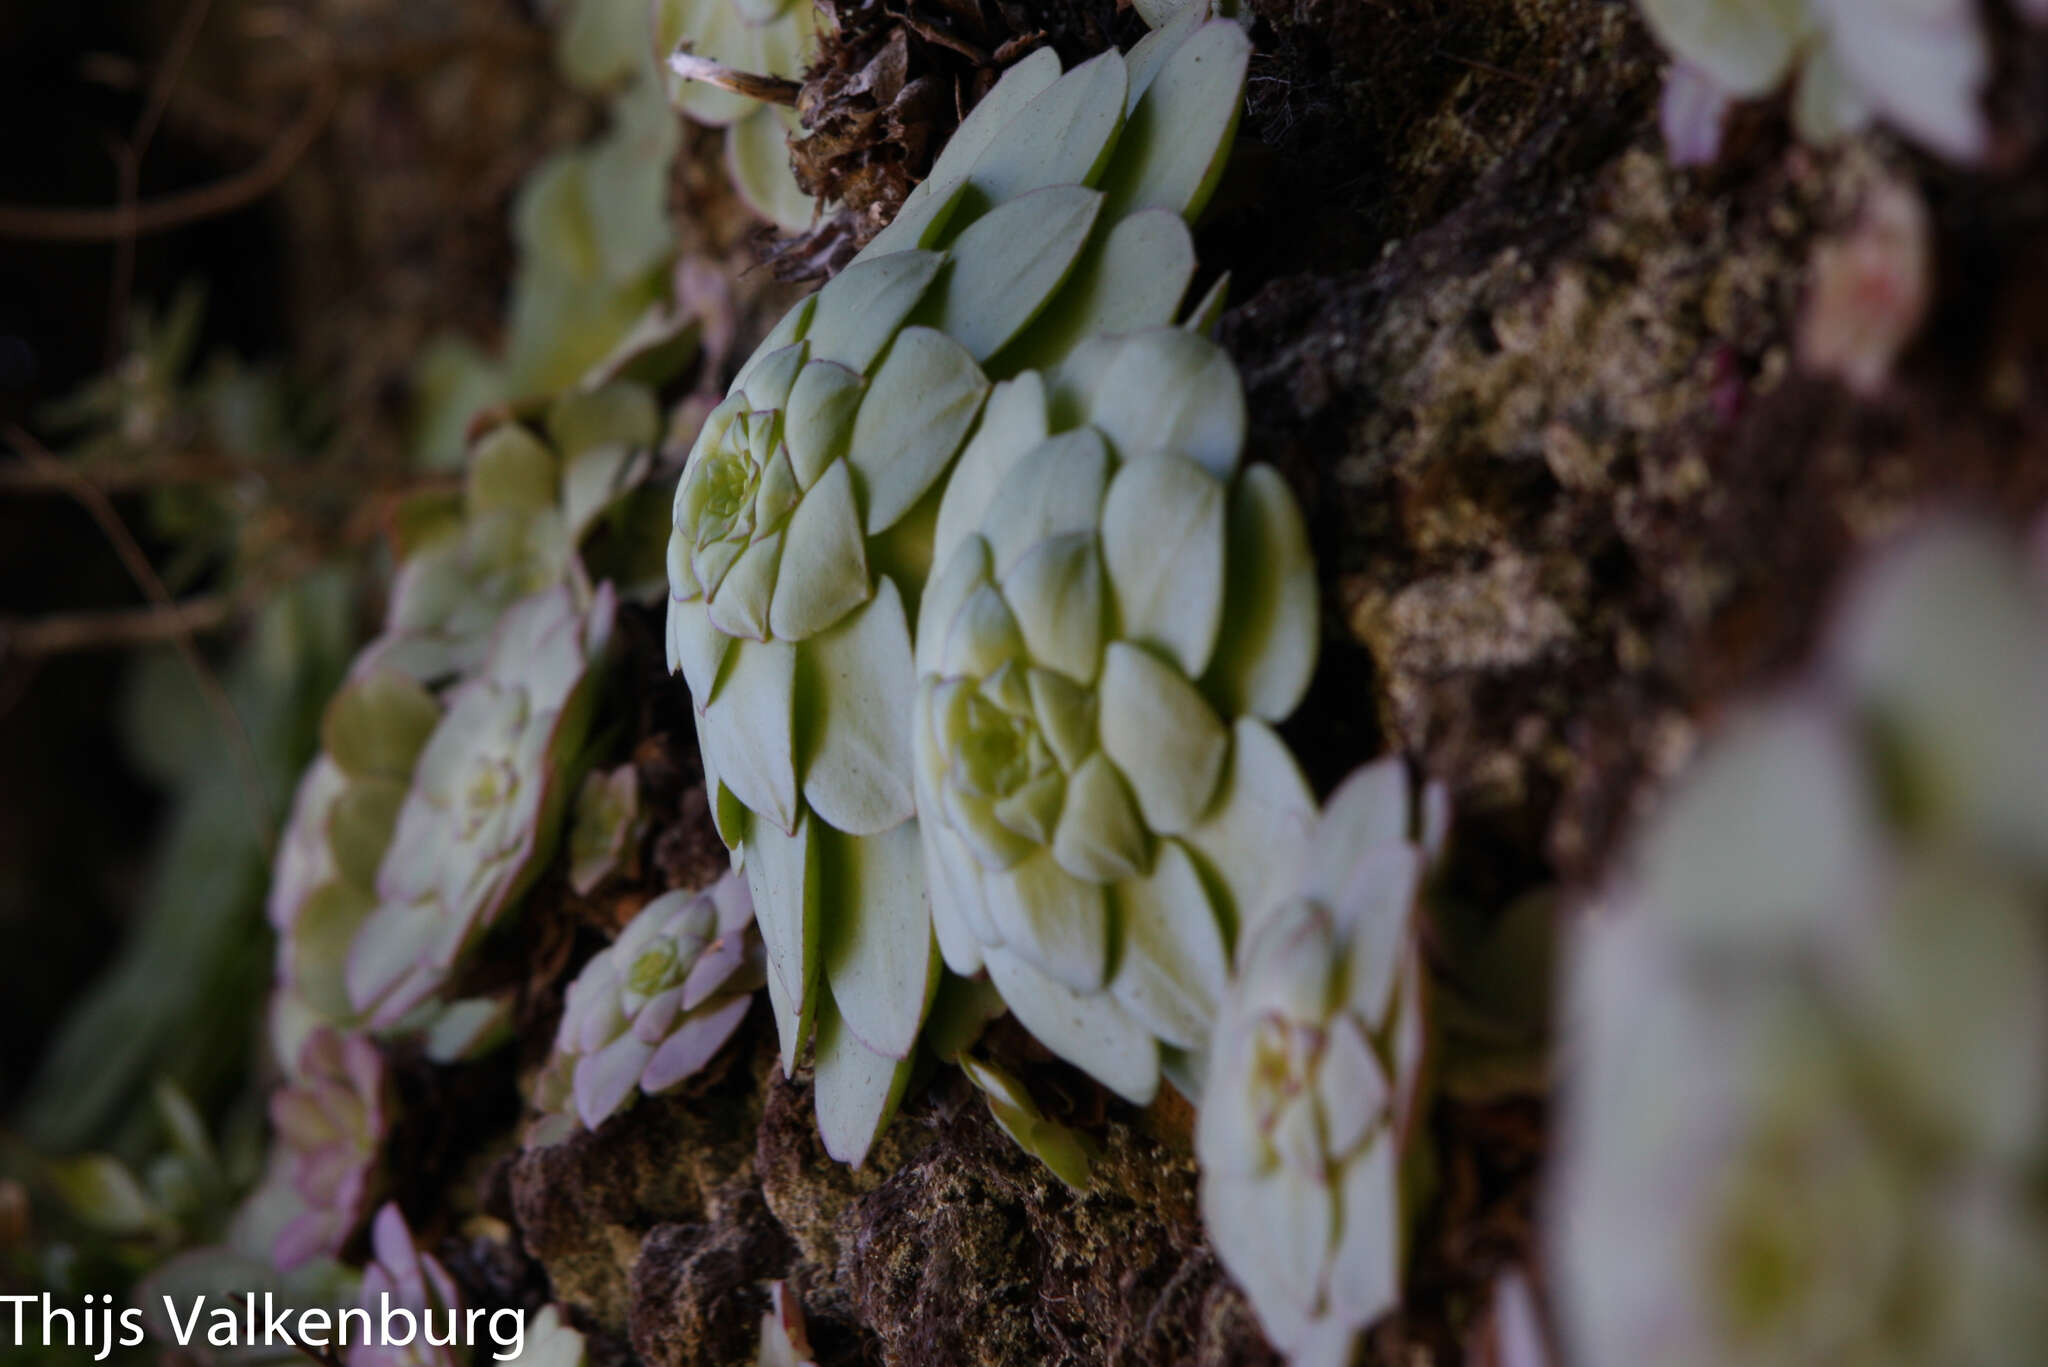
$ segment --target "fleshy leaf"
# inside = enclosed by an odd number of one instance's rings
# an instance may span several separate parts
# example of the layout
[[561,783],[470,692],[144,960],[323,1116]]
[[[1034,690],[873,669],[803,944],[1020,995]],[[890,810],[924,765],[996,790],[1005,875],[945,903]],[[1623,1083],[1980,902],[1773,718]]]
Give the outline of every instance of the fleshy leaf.
[[854,418],[866,387],[859,373],[831,361],[813,361],[800,372],[790,392],[784,417],[784,437],[799,487],[809,491],[831,463],[845,455],[852,433]]
[[889,343],[936,278],[944,260],[941,254],[923,251],[905,251],[853,263],[814,296],[816,303],[807,334],[812,359],[832,361],[864,374]]
[[1198,215],[1221,178],[1239,118],[1251,44],[1241,26],[1222,19],[1201,26],[1173,51],[1133,110],[1101,183],[1110,197],[1110,212],[1119,217],[1140,210],[1160,208],[1191,219]]
[[829,997],[819,1007],[815,1059],[815,1100],[821,1136],[828,1154],[836,1160],[859,1168],[899,1105],[916,1053],[899,1060],[872,1051],[850,1030]]
[[751,642],[762,642],[769,638],[769,618],[772,599],[777,590],[777,575],[785,534],[779,531],[748,546],[725,575],[710,602],[710,620],[715,630]]
[[909,632],[901,599],[893,580],[884,577],[871,600],[847,620],[811,639],[801,657],[800,706],[806,730],[803,792],[815,813],[831,827],[859,836],[876,835],[908,821],[915,812],[910,727],[916,685]]
[[1173,323],[1197,265],[1193,242],[1185,221],[1167,210],[1148,210],[1116,220],[1108,233],[1094,240],[1043,315],[1034,321],[1006,359],[1006,368],[1015,365],[1045,366],[1058,362],[1085,338],[1111,332],[1126,332]]
[[1140,648],[1119,641],[1108,648],[1100,692],[1100,725],[1104,748],[1133,789],[1148,826],[1159,834],[1174,835],[1188,830],[1206,813],[1216,792],[1229,748],[1229,734],[1203,697],[1177,670]]
[[[1266,725],[1253,718],[1239,717],[1233,725],[1231,752],[1215,804],[1187,836],[1214,878],[1229,894],[1226,923],[1242,935],[1275,901],[1278,890],[1291,886],[1301,869],[1318,816],[1315,799],[1285,743]],[[1334,851],[1341,858],[1354,858],[1369,845],[1360,844]]]
[[874,594],[850,468],[844,460],[831,465],[796,508],[786,527],[786,544],[770,607],[768,627],[778,640],[804,641],[838,622]]
[[1024,957],[1062,985],[1079,993],[1100,990],[1107,976],[1109,945],[1108,903],[1101,886],[1085,882],[1060,867],[1049,850],[1039,849],[1003,872],[984,873],[983,885],[988,908],[1006,948]]
[[1156,648],[1175,661],[1189,678],[1199,677],[1211,660],[1223,611],[1226,534],[1226,488],[1200,466],[1174,455],[1157,455],[1124,464],[1111,483],[1103,508],[1101,535],[1104,555],[1124,637]]
[[981,526],[987,506],[1016,462],[1049,435],[1044,383],[1038,373],[1029,371],[994,386],[985,404],[976,431],[961,454],[946,484],[938,517],[933,550],[933,564],[944,565],[957,545]]
[[535,511],[553,507],[557,499],[557,465],[554,453],[518,423],[503,422],[478,441],[471,454],[466,484],[467,506],[472,514],[499,510]]
[[910,1056],[937,981],[939,962],[932,934],[917,827],[907,821],[879,835],[855,837],[820,829],[820,919],[824,932],[823,970],[842,1021],[871,1051],[893,1058]]
[[1084,684],[1095,680],[1101,656],[1107,598],[1103,581],[1102,557],[1089,535],[1071,534],[1048,539],[1019,559],[1004,581],[1004,590],[1032,659]]
[[897,334],[856,417],[847,461],[861,477],[866,505],[865,527],[871,535],[890,528],[925,495],[961,447],[988,391],[988,382],[968,352],[946,334],[922,327],[907,327]]
[[1021,1083],[994,1065],[969,1057],[960,1058],[961,1069],[987,1100],[993,1119],[1019,1146],[1045,1164],[1069,1188],[1081,1192],[1089,1186],[1091,1163],[1086,1144],[1076,1132],[1047,1119]]
[[1096,530],[1100,518],[1103,496],[1112,464],[1100,434],[1084,428],[1055,435],[1018,458],[991,500],[981,528],[993,552],[997,572],[1005,575],[1021,555],[1051,537]]
[[1300,510],[1280,475],[1269,466],[1255,465],[1245,470],[1231,492],[1228,514],[1228,571],[1222,617],[1222,637],[1202,685],[1224,716],[1249,715],[1278,723],[1293,710],[1307,689],[1316,661],[1319,623],[1315,571]]
[[992,203],[1001,203],[1048,185],[1092,185],[1107,163],[1123,126],[1127,76],[1122,56],[1112,49],[1068,71],[996,131],[971,172],[971,181]]
[[330,703],[322,720],[322,745],[336,764],[352,777],[409,780],[416,759],[442,717],[441,709],[432,694],[412,679],[391,669],[377,669],[348,684]]
[[[811,294],[804,297],[783,316],[740,370],[728,392],[732,397],[743,394],[759,366],[774,353],[808,337],[810,326],[817,310],[819,294]],[[700,435],[697,445],[706,446],[717,439],[718,430],[714,430],[712,418],[707,418],[704,431]],[[733,403],[729,397],[713,415]],[[818,353],[813,349],[809,354],[815,357]]]
[[1063,867],[1079,877],[1104,884],[1140,875],[1150,857],[1149,838],[1127,786],[1106,755],[1099,751],[1089,755],[1069,781],[1065,808],[1053,839],[1053,853]]
[[794,832],[799,814],[794,743],[795,647],[779,642],[736,642],[722,686],[704,711],[700,733],[724,785],[748,808],[786,832]]
[[1227,984],[1229,967],[1223,932],[1192,860],[1176,841],[1163,842],[1149,877],[1123,880],[1112,889],[1123,935],[1121,957],[1110,989],[1127,1011],[1166,1043],[1185,1049],[1205,1048]]
[[1204,466],[1219,478],[1227,479],[1235,472],[1244,440],[1246,417],[1241,380],[1228,356],[1210,340],[1181,328],[1157,328],[1121,337],[1095,339],[1074,350],[1057,375],[1053,402],[1056,421],[1087,421],[1102,430],[1125,462],[1158,452],[1175,452]]
[[734,644],[733,638],[717,630],[711,623],[709,605],[702,598],[681,602],[672,597],[669,602],[666,622],[669,656],[673,667],[684,675],[694,706],[701,712],[713,699],[722,664]]
[[811,1023],[819,963],[819,896],[814,828],[806,819],[792,837],[757,822],[747,843],[746,877],[769,966],[768,983],[776,1012],[784,1075],[793,1075],[796,1059]]
[[801,190],[791,169],[788,142],[793,113],[764,104],[729,127],[726,140],[726,164],[733,186],[751,209],[787,232],[799,232],[811,226],[815,211],[814,201]]
[[1148,1105],[1157,1091],[1159,1076],[1158,1046],[1154,1037],[1107,994],[1075,992],[1037,969],[1008,949],[992,948],[986,952],[987,971],[1015,1015],[1042,1043],[1134,1104]]
[[936,326],[962,343],[977,361],[986,362],[1032,321],[1072,273],[1101,208],[1101,194],[1077,185],[1055,184],[1004,202],[962,232],[950,249],[951,266],[937,298]]
[[920,677],[938,670],[941,651],[952,625],[970,595],[988,586],[992,565],[986,541],[975,535],[950,555],[937,561],[939,573],[928,582],[919,610],[919,621],[914,643],[915,666]]

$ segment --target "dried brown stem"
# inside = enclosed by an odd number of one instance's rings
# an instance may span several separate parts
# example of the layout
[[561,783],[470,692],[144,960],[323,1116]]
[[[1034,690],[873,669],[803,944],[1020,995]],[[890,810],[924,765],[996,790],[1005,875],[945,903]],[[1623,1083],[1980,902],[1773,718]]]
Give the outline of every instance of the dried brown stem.
[[669,68],[683,78],[704,83],[767,103],[795,108],[802,85],[794,81],[742,71],[686,51],[678,51],[668,59]]
[[89,650],[172,643],[179,638],[220,629],[238,619],[238,605],[232,598],[221,596],[187,600],[168,610],[153,606],[140,609],[71,613],[31,619],[0,619],[0,656],[38,659]]

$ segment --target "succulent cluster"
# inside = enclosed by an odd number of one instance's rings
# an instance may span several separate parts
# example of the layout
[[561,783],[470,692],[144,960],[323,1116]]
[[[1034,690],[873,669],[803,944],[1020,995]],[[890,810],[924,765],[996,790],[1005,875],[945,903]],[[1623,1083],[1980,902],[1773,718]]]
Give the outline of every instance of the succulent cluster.
[[[1240,30],[1189,16],[1122,55],[1112,51],[1064,73],[1048,50],[1015,65],[971,113],[893,222],[831,283],[784,317],[701,432],[677,491],[670,554],[669,662],[688,678],[720,829],[752,884],[787,1068],[815,1029],[820,1125],[835,1156],[858,1161],[895,1106],[938,975],[913,751],[918,678],[910,623],[962,477],[991,493],[999,470],[1045,437],[1093,424],[1104,464],[1158,451],[1234,469],[1242,412],[1234,387],[1210,402],[1190,389],[1229,367],[1213,356],[1179,370],[1197,337],[1180,346],[1133,346],[1122,382],[1070,413],[1050,411],[1044,375],[1108,329],[1173,329],[1194,270],[1186,218],[1198,212],[1219,174],[1237,116],[1248,47]],[[1146,420],[1175,411],[1185,427],[1138,433]],[[1140,1065],[1122,1077],[1134,1095],[1150,1091]],[[1172,395],[1157,411],[1145,405],[1147,385]],[[1223,553],[1221,533],[1187,557]],[[1113,454],[1103,434],[1133,433]],[[1093,375],[1065,385],[1093,395]]]
[[1245,1289],[1270,1339],[1302,1367],[1347,1367],[1358,1333],[1398,1301],[1406,1236],[1406,1155],[1419,1116],[1426,1039],[1424,985],[1418,947],[1419,898],[1426,867],[1442,839],[1444,806],[1439,789],[1416,795],[1402,761],[1388,758],[1362,769],[1333,793],[1309,840],[1248,927],[1216,1028],[1197,1136],[1203,1214],[1220,1259]]
[[1817,677],[1746,714],[1713,744],[1646,833],[1613,906],[1597,912],[1574,946],[1569,1050],[1574,1066],[1552,1199],[1570,1345],[1589,1367],[1626,1363],[2019,1362],[2048,1340],[2048,1208],[2038,1183],[2048,1144],[2048,584],[1994,532],[1953,524],[1925,533],[1882,559],[1858,586]]
[[1234,370],[1218,348],[1197,334],[1168,327],[1087,342],[1047,383],[1034,371],[1005,383],[948,488],[937,519],[938,568],[920,610],[913,742],[934,924],[947,964],[962,975],[986,969],[1014,1014],[1044,1042],[1134,1101],[1148,1101],[1159,1080],[1159,1043],[1192,1057],[1205,1049],[1228,970],[1230,937],[1302,845],[1314,800],[1270,723],[1293,710],[1316,658],[1316,590],[1301,517],[1284,485],[1269,468],[1236,469],[1244,412]]
[[[817,11],[808,0],[653,0],[656,55],[665,60],[678,53],[744,76],[794,80],[811,62],[817,42]],[[726,129],[726,161],[731,182],[750,207],[788,232],[809,227],[814,211],[813,201],[798,185],[789,163],[788,138],[798,127],[794,108],[760,100],[724,84],[683,74],[693,68],[687,61],[669,76],[669,97],[677,110],[700,124]]]
[[1976,0],[1639,0],[1645,19],[1677,60],[1664,96],[1663,121],[1674,156],[1682,163],[1711,161],[1718,153],[1721,124],[1732,101],[1768,95],[1796,76],[1791,115],[1802,137],[1829,141],[1880,118],[1938,153],[1959,160],[1979,160],[1988,148],[1988,126],[1980,103],[1992,58]]
[[708,1062],[738,1027],[765,978],[762,955],[745,880],[730,873],[705,893],[670,892],[644,906],[613,944],[592,958],[570,984],[553,1052],[535,1087],[535,1107],[559,1120],[536,1131],[531,1142],[552,1142],[573,1119],[593,1130],[640,1092],[651,1095],[673,1088]]
[[382,1142],[394,1103],[383,1057],[369,1039],[318,1027],[306,1040],[296,1059],[286,1086],[271,1095],[270,1115],[290,1181],[302,1208],[278,1235],[272,1251],[272,1262],[282,1271],[290,1271],[317,1256],[338,1256],[345,1241],[362,1223],[376,1197]]

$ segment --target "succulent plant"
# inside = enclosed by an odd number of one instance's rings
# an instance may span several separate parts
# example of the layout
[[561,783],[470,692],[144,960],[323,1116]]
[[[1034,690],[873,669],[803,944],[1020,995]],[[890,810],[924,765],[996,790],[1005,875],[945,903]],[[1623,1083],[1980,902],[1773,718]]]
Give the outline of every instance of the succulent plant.
[[385,1343],[380,1332],[350,1347],[347,1367],[465,1367],[463,1357],[450,1344],[459,1337],[451,1325],[460,1318],[463,1301],[455,1280],[437,1259],[419,1250],[397,1204],[386,1204],[377,1214],[372,1227],[373,1260],[363,1271],[360,1302],[375,1326],[387,1306],[408,1312],[419,1325],[431,1317],[432,1336],[442,1344],[430,1343],[427,1333],[416,1333],[407,1344]]
[[1737,716],[1709,746],[1641,835],[1610,901],[1586,922],[1573,943],[1568,1054],[1574,1061],[1552,1186],[1553,1244],[1568,1345],[1590,1367],[1655,1359],[1663,1363],[2022,1362],[2048,1340],[2048,1208],[2037,1179],[2048,1148],[2048,592],[2010,546],[1983,529],[1948,525],[1883,555],[1858,583],[1815,676]]
[[[353,1014],[341,976],[348,943],[376,903],[375,880],[420,752],[441,716],[440,706],[423,687],[394,670],[373,666],[360,670],[329,703],[323,717],[323,750],[303,776],[276,858],[267,910],[279,938],[277,979],[306,1025],[347,1022]],[[279,1060],[289,1069],[299,1055],[298,1033],[280,1040]]]
[[545,862],[561,824],[589,720],[593,671],[607,651],[616,599],[606,583],[584,604],[567,584],[521,601],[503,615],[481,671],[450,694],[446,710],[421,754],[377,877],[378,905],[357,931],[349,949],[345,979],[352,1004],[374,1027],[392,1028],[439,991],[460,958],[513,904]]
[[[1316,589],[1303,523],[1285,486],[1269,468],[1236,469],[1244,413],[1234,370],[1216,345],[1181,329],[1160,329],[1084,345],[1048,388],[1030,373],[1000,391],[943,499],[936,540],[941,564],[919,611],[917,712],[918,802],[937,938],[955,973],[987,971],[1015,1015],[1046,1044],[1134,1101],[1148,1101],[1159,1077],[1159,1041],[1192,1057],[1204,1051],[1228,972],[1230,939],[1306,838],[1315,803],[1286,749],[1267,724],[1290,713],[1307,685],[1316,653]],[[1059,414],[1079,421],[1048,436]]]
[[279,1270],[288,1272],[319,1256],[334,1256],[366,1218],[375,1199],[381,1149],[394,1101],[382,1056],[369,1039],[322,1028],[307,1038],[288,1082],[270,1098],[270,1114],[293,1187],[304,1207],[278,1235],[272,1247],[272,1261]]
[[1359,1332],[1397,1303],[1407,1242],[1403,1166],[1420,1111],[1425,1045],[1423,982],[1417,947],[1418,896],[1425,866],[1441,839],[1442,796],[1433,790],[1416,799],[1402,761],[1388,758],[1358,771],[1332,795],[1282,894],[1251,923],[1216,1027],[1208,1087],[1196,1130],[1203,1214],[1220,1259],[1247,1294],[1269,1338],[1302,1367],[1347,1367]]
[[638,775],[635,767],[629,763],[607,772],[589,773],[577,798],[569,839],[570,868],[569,884],[580,895],[587,896],[626,862],[640,819]]
[[1061,74],[1057,57],[1045,50],[1012,67],[969,116],[893,222],[833,281],[782,319],[704,426],[677,491],[670,555],[669,663],[688,677],[719,827],[753,885],[787,1069],[816,1024],[820,1122],[833,1155],[857,1162],[895,1105],[937,976],[916,831],[910,717],[915,688],[908,610],[922,591],[946,473],[974,433],[992,383],[1061,361],[1099,330],[1173,323],[1194,269],[1185,217],[1198,211],[1218,177],[1237,116],[1248,44],[1235,25],[1181,23]]
[[[651,1095],[673,1088],[708,1062],[738,1028],[764,978],[760,942],[752,924],[753,908],[744,879],[732,873],[701,894],[672,891],[646,904],[609,947],[593,956],[570,985],[553,1052],[535,1087],[536,1107],[595,1129],[639,1092]],[[536,1136],[537,1142],[550,1142],[569,1127],[552,1124]]]
[[1678,62],[1666,92],[1663,116],[1668,139],[1680,161],[1710,161],[1718,152],[1720,126],[1730,101],[1767,95],[1798,73],[1792,118],[1802,137],[1828,141],[1881,118],[1936,152],[1958,160],[1977,160],[1986,151],[1988,132],[1980,101],[1991,58],[1974,0],[1639,0],[1646,20]]
[[[816,52],[818,25],[815,7],[804,0],[653,0],[656,54],[665,60],[680,48],[684,53],[748,75],[793,80],[801,76]],[[726,158],[730,179],[748,205],[783,228],[793,232],[810,226],[814,204],[797,184],[790,165],[786,139],[796,126],[795,110],[759,101],[725,86],[675,73],[670,76],[669,96],[676,108],[698,123],[726,129]]]

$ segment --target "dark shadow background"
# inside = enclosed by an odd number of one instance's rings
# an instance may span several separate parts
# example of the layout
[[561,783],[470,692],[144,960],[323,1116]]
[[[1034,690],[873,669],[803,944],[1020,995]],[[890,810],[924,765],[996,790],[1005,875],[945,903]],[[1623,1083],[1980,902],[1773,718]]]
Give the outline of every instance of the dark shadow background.
[[[18,1099],[61,1013],[112,954],[134,908],[163,803],[129,763],[117,735],[122,685],[131,657],[115,651],[65,655],[39,664],[9,657],[0,643],[0,1115]],[[141,63],[162,52],[184,6],[169,0],[0,1],[0,126],[11,130],[0,158],[0,204],[85,207],[113,205],[120,188],[114,147],[133,132],[146,95],[87,78],[88,57],[107,53]],[[28,242],[0,237],[0,420],[36,430],[39,411],[105,367],[123,339],[109,334],[118,267],[113,245]],[[204,281],[208,300],[199,352],[225,347],[248,356],[276,350],[286,339],[279,230],[273,211],[259,205],[139,241],[127,296],[135,306],[161,306],[184,281]],[[130,607],[142,599],[86,512],[64,495],[0,490],[0,621],[79,609]],[[167,119],[141,162],[140,193],[146,197],[200,184],[240,169],[233,149],[201,145]],[[0,463],[16,460],[10,444],[0,440]],[[123,502],[131,528],[141,522]]]

